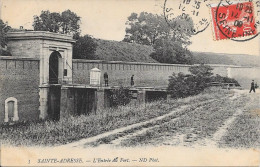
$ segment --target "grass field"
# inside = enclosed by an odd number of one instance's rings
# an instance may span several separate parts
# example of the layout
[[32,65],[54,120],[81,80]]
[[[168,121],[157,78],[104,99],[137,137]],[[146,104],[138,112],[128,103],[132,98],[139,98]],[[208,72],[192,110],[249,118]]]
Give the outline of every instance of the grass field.
[[[233,115],[235,107],[243,107],[243,101],[247,99],[243,98],[240,98],[232,100],[226,99],[217,100],[212,102],[196,108],[193,110],[184,111],[175,121],[170,120],[160,124],[160,126],[153,128],[149,130],[145,133],[133,137],[126,140],[121,143],[122,146],[134,146],[151,144],[162,145],[178,145],[180,142],[172,142],[171,139],[172,136],[178,136],[181,134],[183,142],[187,145],[194,142],[199,141],[204,138],[210,138],[218,129],[224,122],[228,118]],[[164,140],[166,142],[160,142]],[[169,140],[169,142],[166,141]]]
[[[8,144],[17,146],[21,145],[26,146],[32,146],[36,145],[41,146],[51,146],[60,145],[101,134],[108,131],[147,120],[163,115],[185,105],[191,105],[189,110],[186,111],[192,112],[197,106],[196,106],[199,102],[206,101],[210,99],[218,99],[224,97],[232,96],[231,92],[217,89],[210,89],[212,90],[207,90],[196,96],[173,100],[153,102],[145,105],[135,106],[125,106],[98,111],[95,115],[84,115],[77,117],[69,117],[56,122],[50,121],[40,122],[22,123],[11,126],[7,126],[1,125],[0,131],[1,135],[0,139],[2,144]],[[204,124],[207,123],[206,119]],[[203,132],[201,135],[205,135]]]
[[164,145],[171,146],[202,147],[239,148],[260,148],[260,107],[259,105],[260,93],[250,94],[245,90],[237,90],[235,91],[230,91],[234,93],[231,97],[230,94],[224,94],[211,100],[205,101],[194,101],[185,107],[171,115],[159,120],[154,120],[134,128],[105,136],[93,142],[85,142],[84,147],[88,146],[97,147],[103,145],[107,145],[113,147],[119,147],[162,146]]
[[[110,141],[106,140],[107,143],[116,143],[116,145],[121,147],[158,146],[163,145],[196,147],[197,146],[223,147],[242,148],[260,148],[260,125],[259,94],[250,94],[242,94],[236,97],[224,98],[201,105],[192,110],[189,108],[180,113],[174,117],[156,122],[152,126],[139,128],[138,130],[132,132],[118,142],[113,142],[112,136]],[[197,105],[194,102],[191,106]]]
[[[221,141],[220,144],[221,147],[245,147],[245,148],[254,146],[260,148],[260,110],[259,106],[260,102],[259,96],[252,96],[254,103],[246,103],[246,104],[243,108],[244,112],[238,117],[230,127],[228,127],[228,132],[223,136]],[[247,100],[249,99],[244,99]]]

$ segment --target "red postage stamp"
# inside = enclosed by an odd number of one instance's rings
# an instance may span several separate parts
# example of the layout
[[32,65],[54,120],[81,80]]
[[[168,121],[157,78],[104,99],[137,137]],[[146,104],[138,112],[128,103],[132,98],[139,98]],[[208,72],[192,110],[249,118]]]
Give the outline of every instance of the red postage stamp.
[[257,25],[255,24],[255,20],[253,4],[251,1],[245,2],[234,3],[227,1],[226,0],[226,4],[222,3],[218,4],[219,5],[215,7],[211,7],[211,11],[213,23],[213,26],[214,36],[216,40],[227,39],[232,39],[240,37],[252,36],[257,34]]

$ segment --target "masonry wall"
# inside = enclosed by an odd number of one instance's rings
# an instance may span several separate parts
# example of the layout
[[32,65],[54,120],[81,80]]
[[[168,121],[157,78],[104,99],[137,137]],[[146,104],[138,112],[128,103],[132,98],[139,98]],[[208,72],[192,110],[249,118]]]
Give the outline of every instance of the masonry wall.
[[27,40],[10,40],[7,47],[9,52],[12,53],[12,56],[19,57],[25,57],[36,58],[40,58],[40,53],[42,40],[38,39],[29,39]]
[[19,120],[34,120],[38,119],[39,115],[39,88],[38,90],[39,82],[39,59],[25,58],[4,57],[0,57],[0,122],[3,122],[4,118],[5,108],[5,100],[9,97],[15,97],[18,102],[18,112]]
[[[116,86],[120,85],[125,86],[130,86],[130,79],[133,74],[134,77],[135,86],[150,86],[148,87],[160,86],[164,87],[168,85],[168,81],[169,77],[173,72],[176,73],[182,72],[185,74],[189,73],[188,68],[189,70],[190,65],[169,64],[151,63],[128,62],[108,61],[89,60],[85,60],[73,59],[73,83],[84,84],[90,84],[90,70],[95,67],[101,70],[101,83],[104,84],[103,76],[104,72],[107,72],[109,76],[109,86]],[[218,74],[222,76],[227,76],[227,66],[217,65],[210,65],[214,68],[213,73]]]
[[156,86],[164,86],[168,85],[168,78],[173,72],[177,73],[182,72],[187,74],[189,66],[187,65],[171,65],[155,63],[119,62],[115,62],[111,61],[111,62],[83,60],[73,60],[73,83],[86,84],[90,84],[90,70],[95,67],[101,70],[101,83],[104,84],[103,76],[104,72],[107,72],[109,77],[109,86],[116,86],[120,85],[125,86],[130,86],[130,79],[133,74],[134,76],[134,81],[136,86],[147,86],[151,87]]

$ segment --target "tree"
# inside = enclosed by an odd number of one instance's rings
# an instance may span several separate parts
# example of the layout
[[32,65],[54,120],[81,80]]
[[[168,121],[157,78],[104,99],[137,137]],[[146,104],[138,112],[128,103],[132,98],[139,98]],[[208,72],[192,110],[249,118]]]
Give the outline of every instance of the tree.
[[187,45],[191,44],[189,40],[190,35],[191,36],[193,28],[193,22],[191,18],[187,17],[179,16],[171,20],[171,25],[170,25],[166,22],[164,17],[161,15],[154,14],[145,12],[141,12],[139,15],[135,13],[133,13],[129,16],[127,21],[126,24],[127,25],[125,39],[124,37],[123,41],[128,42],[135,42],[140,44],[149,45],[154,45],[157,40],[160,39],[164,38],[165,39],[169,39],[174,42],[178,41],[179,42],[183,44],[181,45]]
[[0,55],[3,56],[11,56],[10,52],[6,51],[8,50],[2,49],[5,48],[7,44],[7,40],[6,36],[7,32],[12,28],[6,24],[8,23],[4,23],[0,18]]
[[181,44],[182,43],[172,41],[168,39],[158,39],[153,46],[155,51],[150,55],[151,57],[159,62],[163,63],[180,64],[192,64],[193,60],[193,57],[191,53],[188,49],[182,47]]
[[124,37],[123,41],[128,42],[134,42],[145,45],[152,45],[155,51],[150,56],[156,60],[162,63],[191,64],[193,59],[191,52],[186,47],[191,44],[189,38],[191,37],[193,28],[193,22],[191,18],[187,17],[179,16],[171,20],[170,24],[168,24],[163,16],[145,12],[141,12],[140,15],[133,13],[128,17],[125,39]]
[[61,13],[51,12],[47,10],[48,11],[42,11],[40,16],[34,16],[34,20],[33,25],[35,31],[46,31],[58,33],[68,34],[72,34],[75,40],[76,39],[79,37],[80,31],[80,17],[75,13],[69,10],[67,10]]
[[128,42],[135,42],[140,44],[149,45],[153,45],[158,38],[163,35],[168,35],[163,33],[169,33],[170,29],[170,27],[166,25],[166,23],[163,18],[162,16],[151,14],[153,13],[141,12],[139,16],[135,13],[133,13],[128,17],[128,21],[126,23],[127,27],[125,31],[126,31],[126,35],[123,41]]
[[73,58],[76,59],[95,59],[95,53],[97,45],[97,43],[88,35],[86,35],[82,37],[79,37],[75,44],[74,43],[73,50]]
[[3,49],[5,47],[7,43],[6,44],[7,41],[6,36],[7,32],[12,28],[9,26],[0,19],[0,44]]

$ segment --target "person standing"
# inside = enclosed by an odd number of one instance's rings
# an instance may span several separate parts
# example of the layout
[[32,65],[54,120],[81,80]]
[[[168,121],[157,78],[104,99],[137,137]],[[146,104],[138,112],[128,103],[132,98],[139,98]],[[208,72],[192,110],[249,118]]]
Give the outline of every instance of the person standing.
[[108,86],[108,75],[106,71],[104,74],[105,87]]
[[134,75],[132,75],[131,78],[131,86],[134,86]]
[[253,90],[255,94],[255,87],[254,80],[252,80],[251,84],[251,88],[249,92],[250,94],[252,90]]

